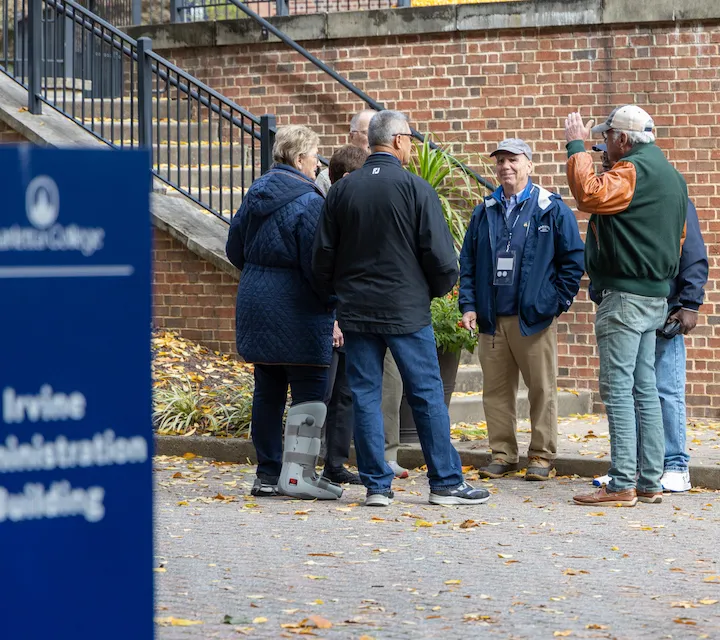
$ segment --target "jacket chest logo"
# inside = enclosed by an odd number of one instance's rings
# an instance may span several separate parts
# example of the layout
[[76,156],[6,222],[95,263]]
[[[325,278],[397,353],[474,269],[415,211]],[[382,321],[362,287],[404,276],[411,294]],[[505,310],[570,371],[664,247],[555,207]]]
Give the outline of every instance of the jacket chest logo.
[[550,226],[548,225],[543,224],[538,227],[538,231],[542,233],[548,233],[550,230]]

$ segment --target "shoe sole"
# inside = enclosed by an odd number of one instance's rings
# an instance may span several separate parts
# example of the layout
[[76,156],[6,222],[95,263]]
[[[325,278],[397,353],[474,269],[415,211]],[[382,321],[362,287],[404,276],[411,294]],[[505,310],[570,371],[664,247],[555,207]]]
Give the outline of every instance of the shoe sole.
[[593,503],[579,501],[573,498],[573,503],[583,506],[588,506],[595,507],[599,506],[622,507],[635,507],[638,501],[638,498],[635,498],[631,501],[613,501],[591,502]]
[[661,503],[662,501],[662,497],[663,496],[659,495],[658,496],[648,497],[642,497],[638,496],[638,501],[643,503],[650,504],[654,504]]
[[666,493],[684,493],[690,491],[692,488],[692,486],[688,486],[686,489],[682,489],[678,490],[668,489],[664,487],[663,488],[663,492]]
[[404,471],[398,475],[397,473],[395,476],[395,478],[400,479],[407,479],[409,476],[409,472],[406,470]]
[[528,473],[526,472],[525,476],[525,480],[530,481],[546,481],[551,479],[555,474],[549,475],[543,475],[532,473]]
[[515,474],[520,469],[514,469],[498,474],[496,474],[484,471],[479,471],[478,474],[481,478],[497,479],[511,475]]
[[432,493],[429,498],[429,503],[432,504],[444,506],[453,505],[468,505],[483,504],[489,500],[490,496],[484,498],[474,499],[461,498],[456,496],[439,496]]
[[366,498],[365,505],[367,507],[386,507],[391,505],[393,501],[391,500],[393,499],[387,499],[384,501],[368,501]]

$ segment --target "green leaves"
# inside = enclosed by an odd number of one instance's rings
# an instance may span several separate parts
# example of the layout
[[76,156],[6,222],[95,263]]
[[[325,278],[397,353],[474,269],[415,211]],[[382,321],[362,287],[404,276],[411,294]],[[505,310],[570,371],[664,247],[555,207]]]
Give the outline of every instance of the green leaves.
[[477,343],[477,338],[461,325],[462,314],[460,312],[458,304],[458,292],[456,287],[452,292],[440,298],[433,299],[431,303],[431,320],[438,349],[445,352],[458,353],[463,349],[472,353]]
[[460,167],[450,154],[439,148],[434,149],[430,147],[430,138],[427,134],[422,145],[416,145],[416,153],[408,168],[411,172],[427,181],[438,194],[446,221],[458,253],[461,249],[470,216],[475,206],[481,198],[481,194],[478,188],[479,184],[474,176]]

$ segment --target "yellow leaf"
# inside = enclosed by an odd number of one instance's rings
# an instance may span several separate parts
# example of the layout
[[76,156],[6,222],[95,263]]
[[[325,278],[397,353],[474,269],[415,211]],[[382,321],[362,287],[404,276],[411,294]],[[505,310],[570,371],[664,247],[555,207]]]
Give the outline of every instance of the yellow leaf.
[[192,620],[170,617],[166,617],[164,618],[155,618],[156,623],[162,626],[187,626],[200,625],[204,622],[197,620]]
[[415,522],[415,526],[418,527],[432,527],[433,523],[423,520],[416,520]]
[[703,582],[712,583],[720,583],[720,576],[716,575],[709,575],[711,576],[706,576],[703,580]]
[[326,577],[313,575],[306,574],[306,575],[302,576],[308,579],[315,580],[322,580],[327,579]]
[[562,631],[555,631],[553,635],[555,637],[567,637],[571,635],[573,631],[569,630],[566,630]]
[[158,567],[153,569],[154,572],[162,573],[166,572],[166,568],[162,567]]
[[597,624],[589,624],[584,628],[588,629],[601,630],[608,629],[607,625]]
[[190,460],[198,457],[197,455],[189,452],[187,452],[181,457],[187,460]]
[[615,546],[614,546],[610,548],[612,549],[610,550],[615,551],[619,551],[619,547]]
[[252,509],[253,508],[257,508],[258,506],[258,504],[257,503],[253,503],[249,502],[244,504],[244,508]]
[[513,556],[509,554],[503,554],[499,553],[497,554],[499,558],[506,559],[512,558]]
[[265,617],[257,617],[253,619],[253,624],[261,624],[266,623],[268,619]]
[[179,501],[177,504],[177,506],[188,506],[189,503],[187,501],[183,500],[184,501]]
[[715,599],[703,599],[699,600],[699,603],[703,605],[711,605],[715,604],[719,601]]
[[444,583],[444,584],[449,585],[457,585],[461,584],[461,580],[457,579],[453,579],[451,580],[446,580]]
[[182,478],[184,477],[181,472],[175,472],[177,473],[173,474],[172,478]]
[[605,513],[603,512],[591,512],[585,515],[592,516],[597,516],[595,517],[605,516]]
[[328,629],[332,627],[332,623],[328,620],[320,616],[316,615],[310,615],[308,619],[309,622],[306,623],[305,626],[315,627],[319,629]]

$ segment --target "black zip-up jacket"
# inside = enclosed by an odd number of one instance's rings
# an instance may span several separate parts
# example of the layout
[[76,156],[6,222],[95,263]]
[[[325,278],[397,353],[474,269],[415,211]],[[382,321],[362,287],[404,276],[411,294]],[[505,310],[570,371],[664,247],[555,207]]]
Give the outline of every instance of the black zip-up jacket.
[[395,334],[413,333],[429,325],[431,321],[429,309],[431,298],[445,295],[456,284],[458,277],[457,255],[436,193],[427,182],[403,168],[398,160],[388,153],[371,154],[364,166],[334,184],[328,193],[314,240],[312,268],[316,288],[326,294],[336,293],[338,300],[338,320],[343,331]]

